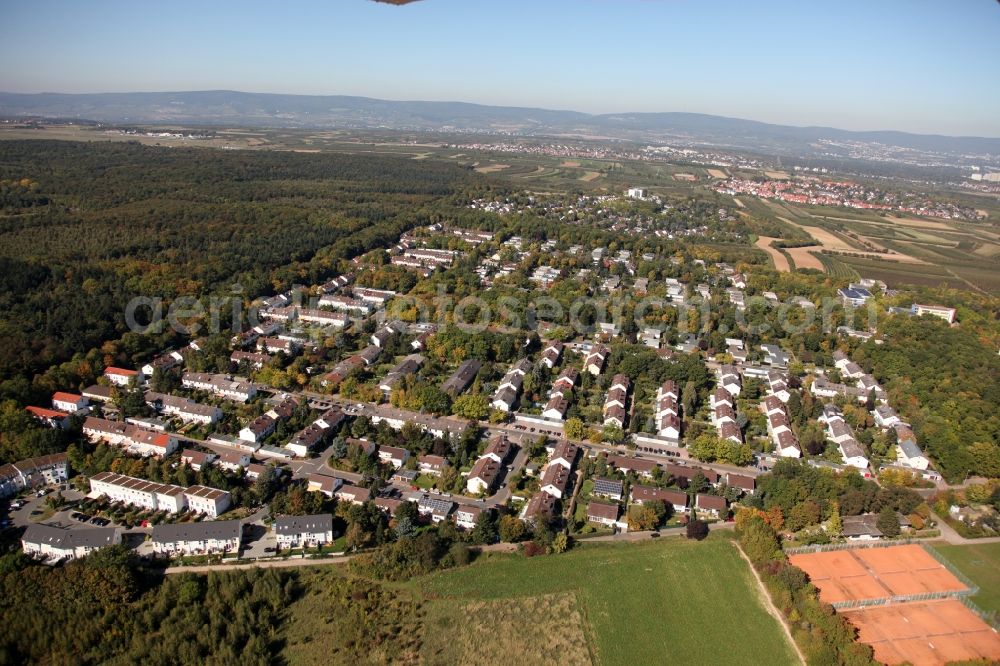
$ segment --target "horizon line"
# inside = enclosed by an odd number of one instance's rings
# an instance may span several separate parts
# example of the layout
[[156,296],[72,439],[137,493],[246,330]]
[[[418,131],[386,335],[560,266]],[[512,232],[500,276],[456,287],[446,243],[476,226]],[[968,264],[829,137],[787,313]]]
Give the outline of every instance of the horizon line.
[[894,129],[874,129],[854,130],[824,125],[808,124],[788,124],[713,113],[690,111],[623,111],[596,113],[567,108],[551,108],[543,106],[528,106],[513,104],[493,104],[455,100],[423,99],[395,99],[343,93],[300,93],[252,91],[223,88],[215,89],[189,90],[117,91],[83,92],[65,92],[53,91],[25,92],[0,90],[0,95],[18,95],[29,96],[52,95],[75,96],[98,95],[136,95],[218,93],[231,93],[247,95],[261,95],[322,98],[327,97],[345,97],[393,103],[455,104],[492,108],[533,110],[560,113],[574,113],[597,118],[621,115],[658,115],[671,114],[701,116],[754,123],[765,125],[798,129],[829,130],[859,134],[880,133],[892,133],[923,137],[933,137],[949,139],[982,139],[999,140],[1000,136],[989,136],[966,134],[925,133]]

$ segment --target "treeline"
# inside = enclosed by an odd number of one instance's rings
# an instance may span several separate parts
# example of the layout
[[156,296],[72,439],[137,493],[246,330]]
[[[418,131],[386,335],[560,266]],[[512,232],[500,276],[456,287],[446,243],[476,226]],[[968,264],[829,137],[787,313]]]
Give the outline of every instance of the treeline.
[[911,489],[899,486],[880,487],[872,481],[864,478],[856,471],[836,472],[830,469],[814,467],[801,460],[783,459],[778,461],[771,472],[757,478],[757,492],[743,500],[743,505],[765,511],[769,525],[777,531],[785,530],[795,532],[831,519],[835,516],[851,516],[888,509],[905,515],[914,512],[923,501],[920,495]]
[[775,605],[785,616],[795,641],[803,651],[807,663],[849,666],[873,666],[879,662],[874,661],[872,648],[867,644],[856,642],[856,630],[850,622],[836,613],[832,606],[820,601],[815,587],[810,584],[806,575],[802,570],[791,565],[782,551],[776,533],[761,512],[746,508],[736,514],[736,531],[741,547],[760,575]]

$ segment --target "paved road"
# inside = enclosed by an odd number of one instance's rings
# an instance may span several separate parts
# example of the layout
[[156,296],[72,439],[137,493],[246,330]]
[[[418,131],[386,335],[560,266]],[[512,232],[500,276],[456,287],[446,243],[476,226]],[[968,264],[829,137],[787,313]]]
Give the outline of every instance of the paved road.
[[990,543],[1000,543],[1000,537],[996,537],[976,538],[972,539],[961,536],[957,531],[948,524],[936,513],[931,511],[937,523],[937,527],[941,532],[941,539],[952,545],[968,545]]
[[[342,555],[324,558],[275,559],[249,563],[245,562],[236,562],[213,565],[173,566],[163,570],[167,574],[190,573],[204,573],[214,571],[260,568],[290,568],[310,566],[336,565],[348,562],[355,555]],[[499,543],[490,545],[472,548],[481,552],[498,552],[509,553],[518,551],[519,545],[511,543]]]
[[346,563],[352,557],[347,555],[320,559],[305,558],[301,559],[280,559],[250,563],[242,562],[227,563],[212,565],[172,566],[165,569],[164,573],[168,574],[191,573],[203,573],[215,571],[261,568],[286,568],[341,564]]
[[[685,527],[672,528],[662,529],[655,532],[649,531],[626,532],[589,538],[582,538],[577,540],[581,543],[598,542],[613,542],[622,541],[624,542],[648,540],[652,538],[651,534],[659,533],[661,537],[676,536],[683,536],[687,532]],[[708,525],[710,531],[728,529],[734,529],[734,523],[730,522],[715,522]]]

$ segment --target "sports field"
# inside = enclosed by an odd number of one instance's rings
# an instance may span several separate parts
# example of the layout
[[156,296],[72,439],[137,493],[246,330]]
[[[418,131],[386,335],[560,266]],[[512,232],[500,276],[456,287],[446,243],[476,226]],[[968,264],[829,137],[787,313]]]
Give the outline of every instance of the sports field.
[[1000,614],[1000,543],[936,546],[936,549],[960,571],[981,589],[972,599],[979,607],[986,611]]
[[[673,538],[626,544],[585,544],[564,555],[530,558],[501,556],[411,582],[409,586],[433,599],[425,606],[431,625],[452,632],[448,641],[425,640],[425,649],[432,647],[443,663],[481,663],[483,644],[511,634],[525,640],[506,640],[503,662],[520,664],[565,663],[636,664],[645,663],[760,664],[761,655],[767,655],[769,665],[798,663],[778,620],[769,615],[747,564],[725,534],[715,533],[702,543]],[[544,638],[531,626],[537,622],[549,627]],[[567,650],[566,639],[572,645],[585,640],[585,645]],[[546,609],[554,605],[563,609],[558,614]]]
[[838,602],[883,599],[897,596],[921,594],[931,592],[958,592],[969,588],[919,545],[909,544],[891,547],[861,548],[792,555],[789,559],[792,564],[804,570],[819,590],[821,600],[834,605]]
[[936,666],[952,662],[978,659],[993,660],[1000,659],[1000,636],[984,621],[954,598],[930,601],[879,606],[843,611],[844,616],[859,628],[858,641],[872,645],[876,660],[888,664],[900,664],[905,663]]
[[819,591],[821,600],[834,604],[853,601],[860,602],[857,606],[838,610],[859,629],[858,641],[872,645],[877,660],[889,664],[907,663],[936,666],[955,661],[979,659],[1000,660],[1000,637],[992,627],[954,596],[939,599],[903,602],[895,601],[894,597],[932,593],[956,594],[969,588],[919,544],[883,547],[858,548],[791,555],[790,562],[805,571]]

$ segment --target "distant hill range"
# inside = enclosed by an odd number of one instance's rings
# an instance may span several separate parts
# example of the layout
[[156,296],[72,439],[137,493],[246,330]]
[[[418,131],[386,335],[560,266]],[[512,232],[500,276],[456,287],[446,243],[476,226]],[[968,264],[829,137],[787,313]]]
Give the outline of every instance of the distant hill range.
[[626,113],[597,115],[571,111],[493,106],[454,102],[390,101],[361,97],[270,94],[227,91],[75,94],[46,93],[36,94],[0,93],[0,116],[76,119],[119,124],[172,124],[290,128],[334,128],[411,130],[453,132],[508,132],[530,136],[596,137],[654,143],[669,142],[784,153],[806,154],[822,152],[821,141],[879,143],[921,152],[957,154],[1000,154],[1000,138],[951,137],[890,131],[859,132],[820,127],[795,127],[695,113]]

